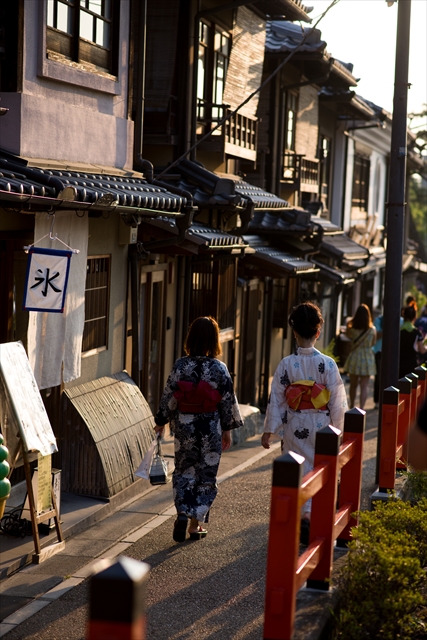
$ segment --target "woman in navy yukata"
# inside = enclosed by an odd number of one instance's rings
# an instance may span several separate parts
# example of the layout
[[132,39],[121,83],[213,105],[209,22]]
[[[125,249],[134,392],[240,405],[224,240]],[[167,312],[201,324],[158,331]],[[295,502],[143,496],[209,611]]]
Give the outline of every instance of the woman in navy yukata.
[[[320,335],[323,322],[321,309],[310,301],[294,307],[289,317],[289,325],[293,331],[297,346],[295,353],[283,359],[279,364],[273,378],[270,396],[265,418],[261,444],[266,449],[270,448],[270,440],[282,439],[284,452],[292,451],[304,457],[304,475],[313,469],[316,431],[330,424],[343,431],[344,413],[348,408],[345,388],[335,361],[313,347]],[[301,521],[301,543],[308,544],[311,500],[303,506]]]
[[187,355],[177,360],[168,378],[155,419],[155,433],[162,433],[165,425],[169,422],[175,445],[175,468],[172,479],[177,518],[174,525],[173,538],[177,543],[185,540],[188,522],[190,518],[189,532],[190,538],[198,540],[206,536],[207,530],[201,525],[208,521],[209,511],[217,494],[216,479],[222,451],[227,450],[231,444],[230,430],[243,425],[231,378],[226,365],[217,358],[222,352],[219,340],[219,326],[212,317],[199,317],[192,323],[187,336],[184,349]]

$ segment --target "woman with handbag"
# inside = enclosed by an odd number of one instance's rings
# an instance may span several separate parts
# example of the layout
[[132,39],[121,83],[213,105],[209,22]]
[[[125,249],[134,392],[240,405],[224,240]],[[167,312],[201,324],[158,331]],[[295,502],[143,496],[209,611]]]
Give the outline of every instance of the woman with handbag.
[[360,401],[359,408],[364,409],[368,394],[368,388],[370,376],[376,373],[375,357],[372,348],[376,341],[376,330],[373,324],[370,309],[366,304],[361,304],[357,309],[354,317],[349,320],[346,333],[352,341],[352,347],[344,366],[345,371],[350,375],[350,388],[349,392],[350,400],[350,408],[355,407],[355,400],[358,386],[360,385]]
[[231,378],[226,365],[216,358],[221,354],[218,323],[211,317],[198,317],[192,324],[187,335],[184,348],[187,355],[176,361],[170,374],[155,417],[156,433],[161,433],[168,422],[175,439],[175,468],[172,478],[175,504],[178,514],[174,525],[173,538],[177,543],[185,540],[188,522],[190,518],[189,532],[190,538],[198,540],[206,536],[207,530],[201,525],[208,521],[209,511],[217,494],[216,478],[222,451],[227,450],[231,444],[230,430],[243,425]]

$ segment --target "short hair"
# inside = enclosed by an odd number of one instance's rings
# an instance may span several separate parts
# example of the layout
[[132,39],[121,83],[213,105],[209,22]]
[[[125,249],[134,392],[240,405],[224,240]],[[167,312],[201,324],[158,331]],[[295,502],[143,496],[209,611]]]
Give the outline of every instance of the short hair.
[[404,308],[403,313],[403,317],[404,321],[408,321],[412,322],[415,319],[416,315],[416,310],[414,306],[413,305],[409,305]]
[[316,335],[318,331],[322,326],[324,321],[320,308],[312,302],[304,302],[293,308],[288,321],[291,328],[300,336],[305,339],[309,339]]
[[210,316],[197,318],[192,322],[187,335],[184,346],[184,350],[187,355],[194,356],[206,356],[214,358],[222,354],[222,350],[219,339],[219,326],[215,319]]
[[356,311],[355,315],[350,320],[348,324],[349,327],[359,330],[366,330],[373,326],[372,318],[370,310],[367,304],[360,304]]

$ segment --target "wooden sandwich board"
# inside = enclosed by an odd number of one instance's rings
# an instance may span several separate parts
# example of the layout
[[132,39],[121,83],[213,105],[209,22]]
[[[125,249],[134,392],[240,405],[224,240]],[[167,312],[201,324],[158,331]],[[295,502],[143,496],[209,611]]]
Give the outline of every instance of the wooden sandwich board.
[[[24,348],[21,342],[0,343],[0,402],[2,431],[6,445],[12,453],[10,475],[17,462],[21,457],[25,473],[35,550],[32,560],[36,565],[66,547],[60,523],[55,494],[51,482],[51,455],[57,451],[56,440],[42,399]],[[41,549],[38,525],[52,518],[54,522],[58,541],[53,544]],[[38,486],[38,496],[34,494],[29,457],[38,454],[39,464],[44,470],[42,480]]]

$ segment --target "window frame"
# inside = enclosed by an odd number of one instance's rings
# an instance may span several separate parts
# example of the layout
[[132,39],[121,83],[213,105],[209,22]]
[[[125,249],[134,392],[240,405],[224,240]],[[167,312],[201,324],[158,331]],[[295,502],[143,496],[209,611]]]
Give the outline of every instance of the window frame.
[[[114,9],[113,16],[114,25],[112,38],[114,42],[111,55],[114,60],[116,74],[97,69],[91,63],[80,63],[66,59],[62,60],[55,60],[47,57],[47,34],[48,30],[47,21],[47,0],[39,2],[39,34],[38,67],[37,72],[38,76],[113,95],[120,95],[122,92],[123,72],[119,63],[119,55],[121,48],[121,44],[126,38],[126,21],[122,19],[120,10],[121,0],[117,0],[113,5]],[[74,0],[78,5],[80,10],[80,0]]]
[[199,316],[210,315],[216,318],[223,333],[223,341],[232,340],[234,336],[236,321],[237,261],[236,257],[230,258],[218,257],[193,262],[191,272],[190,305],[190,323]]
[[351,208],[352,212],[359,212],[368,213],[370,181],[370,169],[371,159],[367,156],[356,151],[355,150],[353,164],[353,173],[351,197]]
[[[198,45],[198,80],[196,89],[198,106],[197,107],[197,118],[198,122],[204,122],[212,120],[215,123],[223,117],[223,111],[219,106],[214,107],[213,105],[223,105],[223,98],[232,45],[232,36],[229,29],[219,23],[203,19],[199,22]],[[216,43],[216,36],[219,35],[221,44],[224,37],[228,40],[227,52],[223,53],[221,45],[217,50]],[[203,58],[204,63],[203,84],[203,96],[200,95],[200,60]],[[225,61],[224,66],[223,77],[220,79],[218,71],[219,67],[219,60]],[[222,95],[220,101],[218,97],[218,87],[222,80]],[[205,31],[207,39],[202,39],[201,36]]]
[[[111,287],[111,268],[112,258],[111,254],[87,255],[87,263],[86,272],[88,275],[88,269],[90,261],[97,260],[108,260],[107,277],[107,281],[105,287],[101,286],[97,287],[87,288],[87,277],[86,275],[85,288],[85,316],[82,340],[82,357],[87,357],[108,349],[109,335],[109,316]],[[92,346],[84,351],[83,350],[85,335],[85,331],[89,323],[101,318],[105,318],[105,344],[102,345]],[[88,300],[87,292],[102,288],[106,288],[105,305],[105,314],[89,319],[86,318],[86,307]]]

